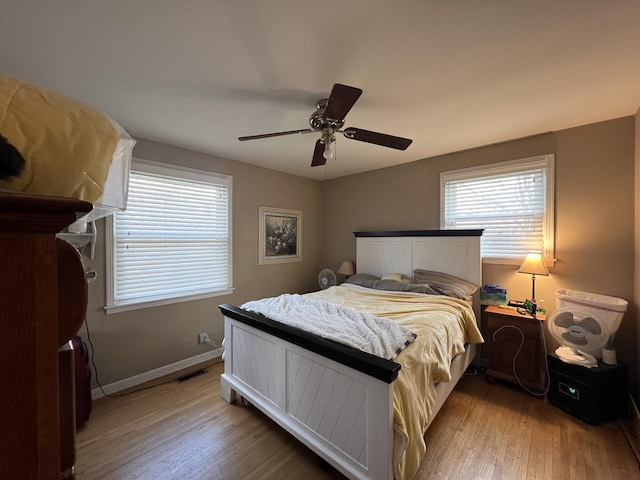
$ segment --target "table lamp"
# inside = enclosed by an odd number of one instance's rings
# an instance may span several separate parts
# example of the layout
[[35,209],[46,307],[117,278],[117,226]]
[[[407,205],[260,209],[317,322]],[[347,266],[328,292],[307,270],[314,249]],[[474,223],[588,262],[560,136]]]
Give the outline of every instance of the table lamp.
[[538,251],[529,251],[518,271],[518,273],[528,274],[532,275],[532,295],[531,300],[535,303],[535,279],[536,275],[548,276],[549,272],[544,262],[542,252]]
[[354,261],[350,260],[344,260],[338,270],[338,273],[343,274],[347,278],[352,275],[355,274],[355,268]]

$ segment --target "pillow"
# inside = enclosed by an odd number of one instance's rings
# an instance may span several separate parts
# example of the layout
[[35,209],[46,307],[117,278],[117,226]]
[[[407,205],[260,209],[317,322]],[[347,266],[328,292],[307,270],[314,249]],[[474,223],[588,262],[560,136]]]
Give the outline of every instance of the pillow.
[[392,280],[402,282],[409,282],[411,281],[410,277],[407,277],[406,275],[399,273],[391,273],[384,275],[380,278],[383,280]]
[[362,273],[357,273],[346,278],[345,283],[350,283],[358,285],[362,285],[362,282],[369,281],[378,280],[381,278],[379,277]]
[[471,297],[479,287],[473,283],[455,276],[441,272],[427,270],[417,269],[414,270],[415,282],[421,284],[426,284],[441,294],[467,300]]
[[357,284],[357,285],[368,288],[377,290],[392,291],[407,292],[436,295],[442,294],[429,286],[430,285],[412,283],[390,279],[371,278],[369,279],[361,279]]

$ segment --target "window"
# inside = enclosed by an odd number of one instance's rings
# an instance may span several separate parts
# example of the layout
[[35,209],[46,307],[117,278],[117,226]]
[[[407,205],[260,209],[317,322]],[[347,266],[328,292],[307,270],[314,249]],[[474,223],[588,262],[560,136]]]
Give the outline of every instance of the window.
[[232,181],[231,177],[135,160],[132,166],[126,211],[116,213],[107,219],[107,302],[106,309],[108,313],[230,293],[232,289],[230,207]]
[[554,257],[554,155],[546,155],[519,160],[448,172],[441,173],[441,229],[484,229],[482,240],[482,256],[485,263],[499,263],[520,264],[529,250],[543,250],[546,262],[552,264]]

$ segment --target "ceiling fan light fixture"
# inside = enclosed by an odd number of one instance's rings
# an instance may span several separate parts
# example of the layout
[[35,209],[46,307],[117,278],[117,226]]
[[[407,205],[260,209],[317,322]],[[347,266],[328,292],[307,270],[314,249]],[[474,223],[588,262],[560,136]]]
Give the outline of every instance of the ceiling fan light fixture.
[[335,138],[334,140],[333,136],[326,139],[325,138],[324,145],[324,149],[323,156],[325,160],[331,160],[335,158],[335,149],[334,144]]

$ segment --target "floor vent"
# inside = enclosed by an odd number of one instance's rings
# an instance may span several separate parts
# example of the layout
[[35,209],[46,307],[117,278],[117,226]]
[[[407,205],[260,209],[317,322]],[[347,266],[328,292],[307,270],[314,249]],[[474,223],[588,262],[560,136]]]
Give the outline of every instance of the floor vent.
[[203,369],[196,371],[182,376],[177,378],[176,381],[179,383],[181,383],[195,377],[203,374],[207,372]]

